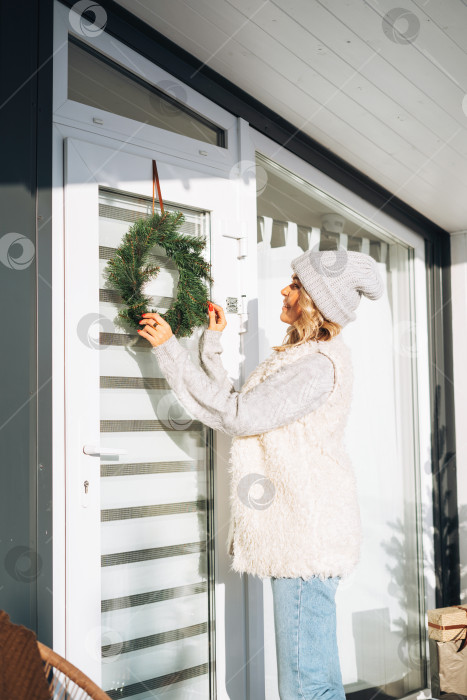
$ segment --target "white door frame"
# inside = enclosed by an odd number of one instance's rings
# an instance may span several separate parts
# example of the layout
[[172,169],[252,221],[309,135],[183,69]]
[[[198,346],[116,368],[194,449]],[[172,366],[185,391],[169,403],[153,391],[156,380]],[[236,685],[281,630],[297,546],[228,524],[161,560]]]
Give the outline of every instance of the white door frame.
[[[98,184],[151,197],[152,192],[151,157],[156,155],[163,193],[172,202],[176,180],[169,177],[170,172],[182,173],[180,158],[171,164],[166,156],[147,152],[136,154],[125,149],[115,150],[113,143],[100,146],[81,132],[65,139],[65,149],[64,264],[64,359],[66,415],[64,448],[66,471],[59,479],[66,492],[66,542],[60,541],[60,546],[65,545],[67,567],[63,571],[63,557],[56,551],[55,562],[57,575],[65,578],[66,620],[62,610],[56,610],[56,623],[67,624],[65,633],[61,632],[68,658],[98,681],[100,676],[99,632],[100,628],[100,582],[96,579],[88,580],[85,587],[69,560],[90,562],[94,571],[100,570],[99,543],[95,533],[99,531],[99,487],[95,472],[97,460],[82,453],[82,441],[90,443],[99,438],[93,432],[98,424],[98,409],[94,402],[84,407],[71,399],[81,392],[90,397],[98,385],[98,354],[78,340],[76,331],[79,320],[92,309],[98,298],[97,247],[94,255],[88,256],[89,247],[97,246],[98,204]],[[213,271],[217,269],[216,298],[229,295],[230,290],[238,288],[238,268],[229,264],[235,251],[230,237],[236,237],[236,182],[211,174],[188,162],[186,172],[194,171],[202,176],[193,183],[189,192],[183,190],[188,178],[181,177],[177,185],[184,204],[211,211],[211,227]],[[228,583],[229,589],[226,604],[230,606],[230,589],[238,596],[244,581],[235,573],[226,571],[225,541],[228,529],[228,504],[226,476],[218,473],[216,477],[216,521],[215,562],[216,637],[218,697],[226,697],[222,667],[229,652],[228,644],[233,643],[235,657],[243,656],[247,649],[235,649],[243,638],[244,620],[235,615],[239,634],[225,634],[224,586]],[[240,330],[240,317],[234,314],[225,333],[226,366],[235,366],[239,364],[236,336]],[[113,175],[111,160],[121,160],[126,177],[123,181]],[[226,444],[215,439],[215,455],[222,459],[226,456]],[[82,609],[86,610],[96,635],[89,634],[89,623],[84,624]],[[238,664],[245,675],[248,666],[246,659],[238,658]],[[86,479],[90,484],[87,497],[82,487]],[[144,174],[142,180],[132,178],[135,172]],[[80,645],[70,644],[73,639],[82,640]],[[230,195],[221,198],[221,188]],[[203,176],[209,179],[210,186],[205,186]],[[83,294],[77,295],[76,290],[81,288]],[[79,524],[79,534],[73,526]],[[63,493],[57,502],[63,502]]]
[[[65,395],[65,338],[66,306],[64,200],[64,143],[66,138],[77,138],[124,153],[137,155],[146,159],[154,157],[176,165],[186,164],[208,174],[225,177],[232,181],[233,207],[230,217],[213,217],[211,233],[211,256],[214,278],[213,297],[223,305],[227,297],[241,299],[247,287],[242,270],[245,266],[239,258],[239,238],[246,238],[254,255],[256,247],[256,211],[254,161],[246,162],[243,153],[248,125],[216,105],[127,47],[121,52],[120,44],[103,32],[89,39],[84,36],[78,37],[133,70],[139,70],[142,76],[156,85],[168,80],[183,86],[187,105],[226,130],[228,148],[221,148],[146,125],[141,130],[137,122],[67,100],[67,33],[76,33],[70,23],[70,9],[54,0],[54,91],[53,162],[53,275],[54,283],[53,306],[53,392],[54,474],[53,487],[54,563],[53,577],[54,617],[53,627],[54,649],[66,656],[65,610],[68,604],[66,570],[66,520],[65,497],[66,492]],[[223,466],[215,468],[216,508],[216,622],[217,691],[219,698],[228,698],[224,679],[229,672],[229,693],[238,686],[238,697],[244,697],[247,685],[251,696],[261,698],[264,685],[262,667],[257,674],[249,672],[248,643],[240,649],[228,650],[224,620],[228,618],[230,639],[245,640],[247,577],[231,572],[223,541],[228,533],[224,514],[228,512],[228,478],[224,466],[231,440],[216,432],[214,448],[217,461]],[[224,332],[224,363],[232,378],[238,377],[238,388],[243,383],[246,371],[238,347],[243,347],[246,315],[230,314],[228,326]],[[237,265],[230,265],[226,274],[214,276],[218,265],[225,260],[237,260]],[[248,341],[249,364],[255,367],[255,336]],[[226,664],[226,653],[230,654],[229,662],[236,670],[233,674]],[[262,619],[258,618],[257,629],[262,631]],[[94,116],[105,123],[95,125]]]
[[[95,133],[109,136],[124,143],[151,148],[177,156],[184,160],[193,160],[201,165],[206,162],[224,172],[228,172],[238,160],[237,118],[168,73],[140,54],[110,36],[104,31],[86,32],[80,25],[80,15],[60,2],[54,0],[54,74],[53,107],[54,121]],[[68,34],[103,54],[116,63],[136,74],[146,82],[172,97],[177,96],[184,106],[226,131],[226,148],[217,146],[124,117],[68,99]]]

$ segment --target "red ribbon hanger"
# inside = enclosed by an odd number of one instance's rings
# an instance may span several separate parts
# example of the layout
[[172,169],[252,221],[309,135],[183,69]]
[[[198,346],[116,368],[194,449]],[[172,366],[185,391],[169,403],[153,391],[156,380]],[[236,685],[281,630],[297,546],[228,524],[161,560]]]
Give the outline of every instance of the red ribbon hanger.
[[152,162],[153,178],[153,197],[152,212],[154,216],[155,196],[155,189],[157,185],[158,197],[162,214],[164,214],[164,208],[161,193],[159,178],[157,168],[156,162],[153,158]]

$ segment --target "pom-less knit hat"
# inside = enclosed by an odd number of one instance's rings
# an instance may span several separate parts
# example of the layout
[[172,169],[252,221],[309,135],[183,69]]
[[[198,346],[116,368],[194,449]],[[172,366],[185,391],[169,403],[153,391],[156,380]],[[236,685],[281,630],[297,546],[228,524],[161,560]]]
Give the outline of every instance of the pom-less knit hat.
[[336,250],[319,251],[309,250],[291,261],[292,268],[299,278],[301,283],[323,316],[330,321],[338,323],[343,327],[349,322],[357,319],[354,311],[358,306],[362,294],[371,299],[376,300],[382,296],[384,289],[382,280],[374,260],[370,255],[340,248]]

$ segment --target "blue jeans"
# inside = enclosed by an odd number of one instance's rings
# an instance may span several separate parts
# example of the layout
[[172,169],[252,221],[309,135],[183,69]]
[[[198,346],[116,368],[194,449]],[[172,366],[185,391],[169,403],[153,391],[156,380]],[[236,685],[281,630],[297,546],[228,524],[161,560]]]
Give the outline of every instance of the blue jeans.
[[331,577],[322,581],[317,576],[305,581],[301,578],[271,578],[273,597],[279,693],[281,700],[345,700],[345,694],[342,682],[336,634],[336,617],[335,594],[341,577]]

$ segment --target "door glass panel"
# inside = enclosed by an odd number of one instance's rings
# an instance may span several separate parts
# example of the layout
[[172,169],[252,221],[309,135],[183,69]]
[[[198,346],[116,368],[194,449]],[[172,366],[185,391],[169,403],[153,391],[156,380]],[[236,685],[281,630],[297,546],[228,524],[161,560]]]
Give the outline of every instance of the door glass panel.
[[[100,315],[104,331],[100,333],[100,392],[101,448],[119,448],[126,451],[117,457],[101,457],[101,537],[102,685],[111,698],[171,698],[210,698],[213,668],[211,632],[213,623],[212,537],[210,451],[212,430],[192,418],[179,403],[159,369],[149,342],[133,332],[127,333],[115,322],[122,300],[102,273],[134,220],[151,214],[153,202],[100,187],[99,203]],[[155,245],[149,261],[161,266],[158,276],[145,286],[145,293],[152,297],[155,309],[164,314],[172,304],[178,283],[178,271],[163,249]],[[206,236],[209,219],[205,213],[177,207],[187,218],[180,231],[193,236]],[[190,352],[196,364],[200,328],[191,337],[179,340]]]
[[[68,45],[68,99],[147,124],[218,146],[225,147],[225,131],[190,109],[182,102],[185,96],[183,85],[177,86],[176,99],[162,89],[157,88],[90,47],[70,35]],[[174,90],[174,84],[171,80],[168,89]]]
[[[261,181],[268,183],[258,195],[257,208],[259,360],[269,355],[271,346],[283,343],[287,327],[280,319],[282,300],[280,291],[292,278],[291,260],[309,249],[330,250],[341,247],[366,253],[374,258],[384,282],[385,293],[377,303],[362,296],[357,312],[357,320],[341,330],[344,341],[351,349],[354,378],[353,399],[346,432],[346,444],[356,473],[363,532],[361,559],[350,579],[341,582],[336,595],[338,610],[337,634],[343,680],[347,697],[367,698],[369,692],[398,699],[427,685],[425,643],[423,572],[419,451],[418,447],[417,362],[414,310],[413,249],[276,164],[258,155],[257,168]],[[264,581],[267,697],[277,698],[276,668],[272,600],[270,581]]]

